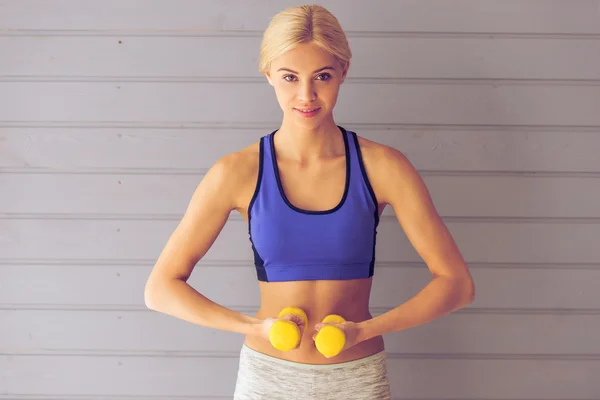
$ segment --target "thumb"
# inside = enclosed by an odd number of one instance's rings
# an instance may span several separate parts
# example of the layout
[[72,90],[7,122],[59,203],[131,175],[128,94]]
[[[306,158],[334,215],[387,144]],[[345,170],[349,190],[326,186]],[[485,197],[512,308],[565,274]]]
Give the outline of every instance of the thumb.
[[304,322],[302,318],[296,315],[291,314],[287,314],[283,316],[279,319],[287,320],[293,322],[298,325],[304,325]]

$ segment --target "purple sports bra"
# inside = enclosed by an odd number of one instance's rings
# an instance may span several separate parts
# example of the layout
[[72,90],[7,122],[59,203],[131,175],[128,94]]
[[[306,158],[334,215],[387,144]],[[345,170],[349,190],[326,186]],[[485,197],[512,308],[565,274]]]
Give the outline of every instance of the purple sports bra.
[[372,277],[374,270],[376,236],[379,217],[376,197],[366,174],[356,133],[338,126],[344,140],[346,160],[346,175],[344,192],[339,204],[329,210],[317,211],[303,210],[290,203],[283,190],[277,164],[274,143],[276,130],[260,139],[259,170],[257,185],[248,209],[249,232],[258,280],[272,282],[310,280],[342,280]]

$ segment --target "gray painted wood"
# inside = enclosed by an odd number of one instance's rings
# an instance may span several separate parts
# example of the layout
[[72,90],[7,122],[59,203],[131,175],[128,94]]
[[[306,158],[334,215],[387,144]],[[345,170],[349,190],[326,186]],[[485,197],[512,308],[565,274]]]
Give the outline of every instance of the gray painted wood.
[[[27,265],[2,266],[0,279],[14,283],[6,287],[0,295],[0,304],[17,304],[33,308],[48,304],[64,307],[72,306],[97,308],[104,306],[113,308],[120,305],[135,309],[143,308],[143,282],[149,271],[148,267],[129,266],[124,262],[120,265],[109,265],[85,266],[75,262],[68,266],[42,265],[35,261]],[[532,310],[558,311],[562,308],[593,311],[597,308],[597,288],[600,283],[600,271],[579,266],[560,265],[553,268],[542,269],[521,264],[509,265],[479,263],[473,266],[473,276],[478,286],[478,298],[468,309],[473,312],[485,312],[489,309],[500,311],[507,309],[524,312]],[[195,269],[189,281],[191,285],[213,300],[241,310],[259,308],[259,295],[255,284],[256,272],[245,262],[226,261],[225,257],[221,257],[219,262],[200,265]],[[417,293],[432,278],[425,266],[417,263],[384,263],[376,266],[371,303],[374,312],[394,307]],[[536,296],[531,296],[532,286],[536,286]],[[106,288],[110,288],[110,297],[106,292]],[[94,282],[93,288],[86,282]]]
[[[231,128],[215,125],[185,123],[179,128],[174,124],[161,123],[162,128],[150,127],[143,123],[136,124],[110,123],[121,127],[99,127],[92,123],[40,123],[6,123],[0,132],[3,144],[0,148],[0,167],[3,172],[66,172],[79,171],[101,173],[200,173],[226,154],[251,144],[270,131],[272,126],[241,128]],[[600,173],[597,150],[600,146],[599,128],[574,127],[553,129],[552,127],[508,127],[462,126],[454,128],[433,125],[409,126],[386,126],[379,128],[373,125],[344,124],[349,129],[353,129],[366,138],[400,149],[420,171],[464,172],[480,174],[484,172],[509,172],[518,176],[528,172],[539,172],[560,174]]]
[[[8,193],[18,193],[22,200],[16,203],[13,196],[0,197],[0,209],[11,214],[41,213],[74,214],[98,214],[99,209],[103,213],[132,215],[165,214],[179,216],[186,206],[196,183],[202,178],[202,174],[180,174],[164,171],[164,175],[130,174],[126,173],[89,175],[83,174],[6,174],[0,178],[0,183]],[[447,176],[441,174],[423,177],[438,207],[439,213],[444,217],[510,217],[533,218],[600,218],[598,203],[600,196],[600,179],[587,177],[525,176],[517,179],[513,176]],[[383,215],[393,215],[393,209],[388,207]],[[469,192],[469,201],[465,202],[464,195]],[[65,188],[59,191],[52,189],[57,187]]]
[[[0,120],[37,121],[146,121],[149,125],[153,121],[175,121],[255,123],[281,121],[281,112],[271,87],[263,81],[249,83],[224,80],[219,82],[59,82],[0,82]],[[367,83],[345,83],[340,89],[340,97],[336,105],[336,118],[347,123],[393,124],[398,123],[524,125],[570,125],[579,126],[600,125],[600,85],[507,84],[485,83],[475,85],[466,83],[423,83],[371,82]]]
[[[260,32],[276,12],[297,2],[268,0],[248,6],[240,1],[109,0],[100,2],[18,0],[0,2],[0,370],[0,399],[155,399],[231,399],[241,336],[195,326],[145,309],[142,288],[153,263],[206,170],[223,155],[248,145],[275,128],[282,115],[273,93],[256,70]],[[600,398],[599,299],[600,274],[599,223],[600,135],[600,1],[437,0],[348,2],[333,0],[320,2],[336,14],[349,35],[355,59],[335,110],[337,122],[365,137],[401,149],[420,171],[440,212],[472,268],[478,295],[473,305],[421,327],[385,336],[395,399],[595,399]],[[216,301],[245,313],[255,312],[259,299],[246,223],[234,214],[189,281],[193,286]],[[371,309],[376,315],[412,297],[431,277],[388,207],[380,225]]]
[[[346,0],[318,1],[336,15],[344,29],[350,32],[380,32],[491,33],[600,34],[600,26],[597,19],[598,0],[486,0],[484,4],[479,0],[427,0],[423,1],[399,0],[392,2],[385,0],[360,1],[348,8]],[[154,32],[160,35],[162,30],[176,31],[180,35],[214,35],[214,31],[236,35],[239,31],[257,34],[263,30],[271,17],[284,8],[303,3],[289,0],[264,0],[253,4],[251,9],[236,1],[224,2],[217,0],[179,0],[176,6],[164,0],[108,0],[101,3],[83,3],[77,0],[56,0],[40,2],[35,0],[6,1],[0,21],[0,26],[13,29],[32,30],[119,30],[140,33]]]
[[[47,354],[55,352],[76,354],[84,352],[93,353],[167,355],[192,356],[210,352],[229,355],[238,350],[244,338],[233,333],[203,328],[172,318],[140,309],[117,310],[118,305],[106,304],[80,305],[63,305],[61,310],[42,309],[34,304],[28,306],[24,300],[19,310],[0,309],[0,325],[12,327],[10,331],[3,333],[4,353],[17,354],[25,351]],[[547,313],[515,312],[503,313],[499,310],[483,310],[479,313],[457,312],[419,327],[385,337],[387,352],[395,354],[428,357],[440,356],[475,357],[542,357],[558,359],[567,357],[584,359],[592,354],[600,354],[600,327],[597,314],[573,313],[556,313],[550,308]],[[43,307],[55,300],[46,295]],[[133,300],[139,306],[138,298]],[[174,333],[178,340],[172,340]],[[64,330],[65,325],[71,329]]]
[[[44,356],[30,355],[21,357],[0,356],[0,369],[7,370],[4,387],[10,392],[35,394],[64,394],[72,396],[91,392],[101,396],[121,395],[154,396],[193,396],[201,394],[211,396],[231,396],[237,364],[237,357],[159,357],[100,355],[89,355],[81,357],[68,355]],[[455,398],[490,398],[490,393],[498,398],[563,399],[569,398],[584,399],[595,399],[600,388],[600,382],[594,378],[600,375],[600,361],[515,359],[446,359],[442,358],[426,359],[409,357],[389,360],[390,375],[392,390],[400,398],[448,398],[449,390]],[[27,384],[29,376],[39,376],[36,386],[32,387]]]
[[[101,216],[87,215],[60,216],[54,215],[14,216],[2,221],[0,228],[0,252],[6,259],[92,259],[96,260],[149,259],[157,257],[165,241],[177,224],[177,220],[171,216],[153,215],[136,218],[110,214]],[[597,244],[597,239],[600,235],[600,225],[594,221],[550,221],[540,222],[523,220],[483,219],[473,221],[469,219],[447,221],[448,227],[469,262],[520,263],[598,263],[600,248]],[[212,247],[205,256],[206,260],[230,260],[250,262],[253,258],[248,237],[247,224],[240,218],[232,218],[226,225]],[[417,262],[421,259],[407,240],[396,220],[392,218],[383,218],[378,229],[377,244],[377,257],[380,262]]]
[[[37,36],[0,37],[0,52],[7,55],[0,67],[0,74],[30,79],[32,75],[52,78],[77,76],[126,78],[130,80],[157,79],[172,79],[174,75],[184,79],[235,77],[239,78],[258,77],[256,50],[260,45],[261,37],[194,37],[182,36],[170,37],[66,36],[47,37],[42,43]],[[544,38],[498,38],[492,39],[480,37],[467,38],[461,37],[350,37],[353,56],[349,80],[379,78],[420,79],[600,79],[600,41]],[[117,59],[116,63],[105,63],[105,59]],[[213,62],[206,62],[207,55],[211,56]],[[576,64],[572,60],[586,60]]]

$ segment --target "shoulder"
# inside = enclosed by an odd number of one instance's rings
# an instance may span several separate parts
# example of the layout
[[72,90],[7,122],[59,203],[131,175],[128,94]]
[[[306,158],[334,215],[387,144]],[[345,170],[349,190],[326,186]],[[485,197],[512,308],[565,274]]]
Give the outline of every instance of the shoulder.
[[407,157],[398,149],[361,137],[357,135],[362,155],[364,165],[369,179],[377,198],[380,203],[391,203],[393,199],[397,199],[397,193],[403,189],[416,189],[420,191],[426,190],[422,179],[415,167]]
[[258,141],[240,150],[223,156],[213,165],[211,169],[218,171],[221,176],[229,179],[238,180],[246,178],[254,171],[258,171],[259,161],[259,145],[260,141]]
[[248,190],[252,190],[257,181],[259,166],[259,147],[260,141],[258,141],[238,151],[224,155],[215,162],[208,171],[203,179],[211,187],[213,191],[218,191],[221,197],[226,196],[235,208]]
[[369,163],[380,167],[384,165],[388,167],[394,165],[397,167],[406,168],[414,168],[408,159],[400,150],[365,138],[357,135],[358,140],[364,160]]

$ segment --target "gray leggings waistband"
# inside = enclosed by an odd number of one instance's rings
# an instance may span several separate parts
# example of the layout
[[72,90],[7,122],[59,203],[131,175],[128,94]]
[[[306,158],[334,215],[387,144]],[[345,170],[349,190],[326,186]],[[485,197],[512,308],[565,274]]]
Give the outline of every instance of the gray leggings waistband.
[[241,349],[237,379],[234,396],[234,400],[260,400],[264,399],[281,400],[293,399],[298,400],[318,399],[325,400],[348,399],[368,399],[387,400],[391,399],[390,387],[387,375],[387,359],[384,351],[364,358],[343,363],[320,365],[298,363],[280,359],[258,352],[244,345]]

